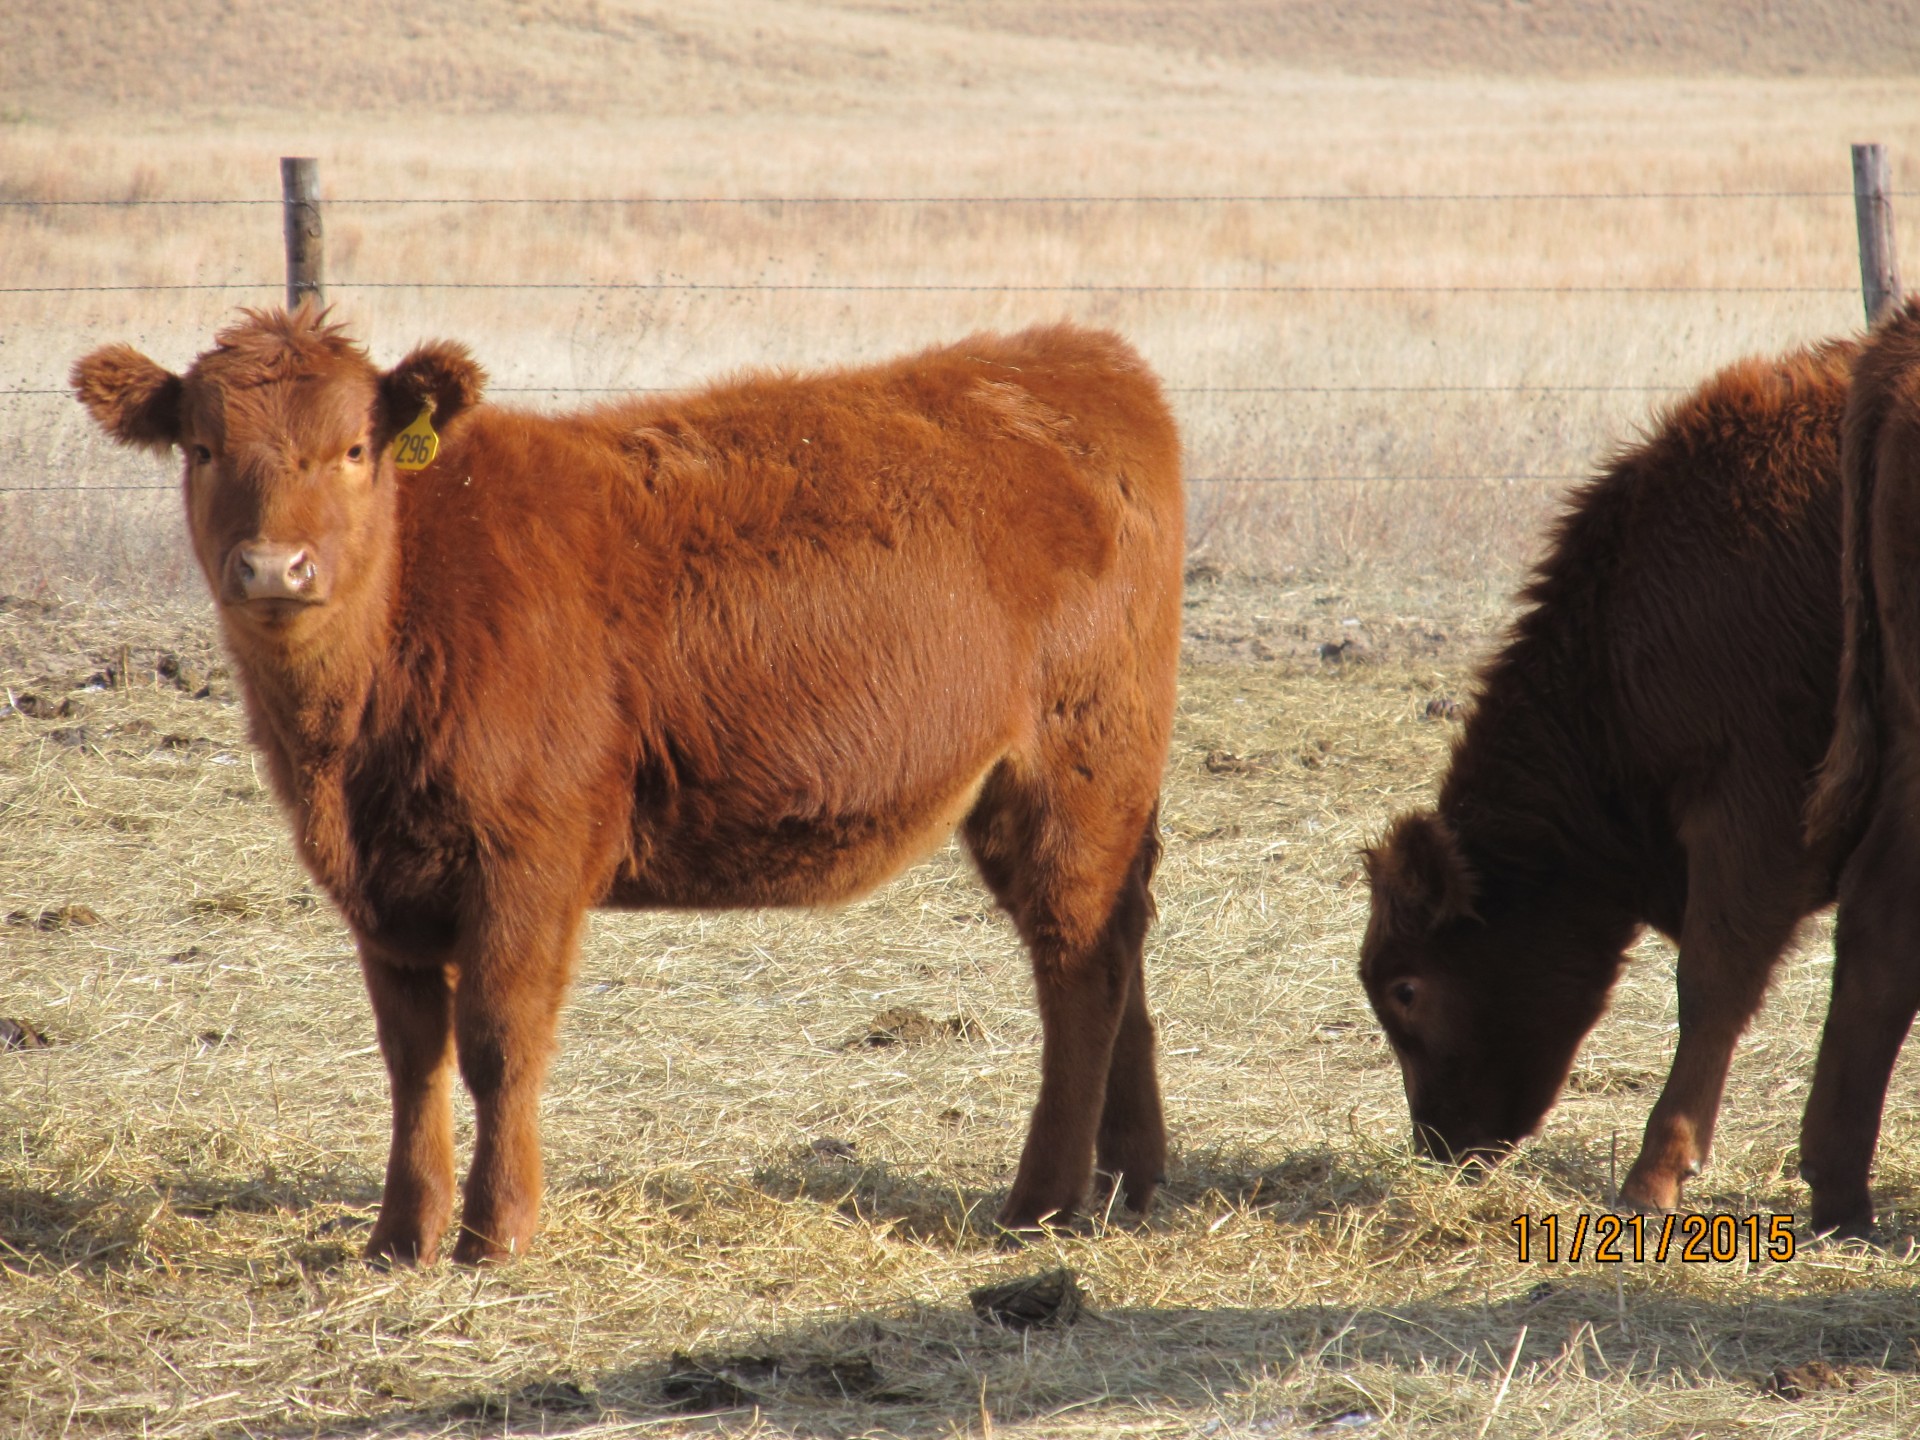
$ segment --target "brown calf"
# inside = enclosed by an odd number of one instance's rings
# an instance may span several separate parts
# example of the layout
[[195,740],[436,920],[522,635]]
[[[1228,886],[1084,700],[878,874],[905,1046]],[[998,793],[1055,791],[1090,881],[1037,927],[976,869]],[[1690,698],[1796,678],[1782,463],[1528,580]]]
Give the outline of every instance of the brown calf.
[[[393,1144],[371,1256],[433,1259],[452,1206],[451,1075],[456,1064],[477,1105],[477,1139],[454,1259],[472,1262],[523,1250],[535,1230],[541,1185],[537,1100],[586,907],[823,905],[847,901],[882,883],[959,828],[981,874],[1030,947],[1044,1032],[1039,1098],[1002,1224],[1030,1228],[1079,1206],[1097,1161],[1136,1211],[1150,1203],[1166,1150],[1141,962],[1175,682],[1183,519],[1178,438],[1154,376],[1117,336],[1062,326],[973,339],[886,365],[798,379],[759,374],[672,399],[624,401],[559,418],[481,405],[482,371],[458,344],[423,345],[383,374],[338,327],[307,311],[248,314],[180,376],[122,345],[95,351],[74,368],[75,391],[115,440],[185,454],[184,496],[195,552],[215,596],[252,725],[306,864],[338,904],[356,938],[392,1086]],[[396,437],[426,411],[441,439],[437,458],[416,474],[395,471]]]
[[1920,300],[1910,300],[1874,330],[1857,363],[1843,441],[1845,639],[1834,734],[1808,812],[1809,844],[1839,871],[1834,986],[1802,1132],[1801,1171],[1811,1186],[1814,1228],[1864,1235],[1875,1220],[1869,1175],[1892,1069],[1920,1003],[1920,682]]
[[1671,410],[1656,434],[1619,458],[1576,497],[1524,596],[1532,605],[1486,670],[1434,810],[1403,816],[1367,857],[1373,897],[1360,974],[1401,1066],[1421,1151],[1460,1158],[1497,1154],[1536,1129],[1560,1092],[1579,1044],[1602,1015],[1628,946],[1647,923],[1678,941],[1679,1038],[1672,1068],[1619,1199],[1633,1206],[1674,1209],[1684,1180],[1705,1162],[1733,1050],[1800,919],[1832,898],[1826,873],[1801,844],[1800,810],[1829,734],[1840,640],[1838,439],[1854,346],[1840,344],[1729,368]]

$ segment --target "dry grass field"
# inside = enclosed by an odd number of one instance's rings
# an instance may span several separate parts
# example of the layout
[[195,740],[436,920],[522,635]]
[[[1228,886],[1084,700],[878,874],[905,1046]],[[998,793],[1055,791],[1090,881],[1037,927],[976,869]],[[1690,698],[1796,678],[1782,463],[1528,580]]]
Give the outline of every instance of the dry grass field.
[[[1675,1023],[1670,950],[1647,940],[1539,1141],[1479,1183],[1409,1159],[1399,1079],[1353,975],[1366,904],[1357,852],[1391,814],[1428,796],[1456,727],[1428,702],[1465,696],[1558,494],[1720,362],[1858,327],[1846,143],[1890,144],[1908,257],[1920,163],[1920,17],[1911,5],[1518,5],[1001,3],[568,0],[276,6],[25,2],[0,53],[0,590],[0,1013],[50,1042],[0,1053],[0,1430],[32,1436],[837,1435],[1615,1437],[1912,1435],[1920,1405],[1920,1073],[1901,1065],[1878,1168],[1883,1246],[1808,1246],[1787,1264],[1518,1263],[1511,1219],[1602,1209],[1666,1071]],[[386,1085],[345,930],[302,875],[248,749],[163,464],[107,451],[60,388],[82,350],[121,338],[184,365],[235,305],[278,299],[277,156],[321,159],[333,298],[385,361],[433,334],[473,343],[503,399],[552,407],[608,387],[681,387],[742,364],[815,365],[1063,315],[1124,329],[1173,386],[1194,476],[1257,479],[1195,485],[1185,665],[1149,970],[1176,1151],[1157,1213],[1009,1254],[985,1224],[1010,1176],[1036,1082],[1037,1028],[1018,944],[953,850],[844,913],[595,917],[547,1097],[548,1227],[529,1259],[491,1271],[377,1272],[357,1262],[385,1157]],[[1812,923],[1736,1062],[1715,1161],[1691,1202],[1741,1216],[1803,1209],[1794,1145],[1832,964],[1826,921]],[[1065,1266],[1086,1292],[1076,1324],[1018,1332],[976,1319],[971,1288]],[[1196,195],[1332,198],[1192,203],[1031,198]],[[906,1009],[910,1043],[868,1043]]]
[[[1489,614],[1353,613],[1351,594],[1196,578],[1150,970],[1176,1142],[1169,1186],[1153,1220],[1005,1254],[984,1222],[1010,1176],[1035,1079],[1037,1030],[1019,946],[951,849],[866,904],[834,915],[595,917],[548,1096],[549,1226],[529,1260],[486,1272],[377,1273],[353,1258],[377,1198],[386,1122],[383,1075],[346,936],[294,864],[197,612],[103,604],[10,602],[0,614],[0,662],[73,713],[0,722],[6,1010],[52,1043],[4,1056],[0,1417],[22,1433],[175,1436],[521,1434],[1513,1435],[1907,1434],[1920,1392],[1920,1293],[1909,1258],[1920,1226],[1920,1129],[1910,1103],[1893,1107],[1880,1171],[1887,1249],[1811,1248],[1786,1265],[1517,1264],[1512,1217],[1602,1208],[1664,1072],[1675,1021],[1668,952],[1646,943],[1541,1142],[1480,1185],[1408,1159],[1398,1077],[1351,974],[1365,903],[1355,852],[1390,812],[1422,796],[1454,729],[1427,702],[1459,693]],[[1803,1203],[1792,1152],[1831,961],[1816,929],[1739,1057],[1717,1160],[1694,1194],[1701,1209],[1771,1215]],[[971,1314],[970,1288],[1063,1265],[1077,1272],[1090,1312],[1066,1330],[1002,1331]],[[936,1022],[923,1044],[864,1044],[876,1019],[904,1007]],[[125,646],[134,683],[125,692],[80,689]],[[1358,637],[1368,663],[1321,661],[1319,645]],[[1799,1399],[1764,1391],[1777,1368],[1802,1376]]]

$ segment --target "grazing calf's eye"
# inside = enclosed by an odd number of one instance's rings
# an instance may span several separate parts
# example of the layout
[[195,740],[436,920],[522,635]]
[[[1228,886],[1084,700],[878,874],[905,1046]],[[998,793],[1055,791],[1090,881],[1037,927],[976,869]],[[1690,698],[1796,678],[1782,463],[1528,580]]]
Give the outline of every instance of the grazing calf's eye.
[[197,444],[191,448],[194,463],[203,465],[212,462],[212,453],[210,448],[202,444]]
[[1392,987],[1391,994],[1394,1001],[1403,1008],[1411,1008],[1417,997],[1418,991],[1417,985],[1409,980],[1402,980]]
[[361,444],[355,444],[348,449],[345,456],[348,460],[357,463],[363,459],[365,454],[365,446]]

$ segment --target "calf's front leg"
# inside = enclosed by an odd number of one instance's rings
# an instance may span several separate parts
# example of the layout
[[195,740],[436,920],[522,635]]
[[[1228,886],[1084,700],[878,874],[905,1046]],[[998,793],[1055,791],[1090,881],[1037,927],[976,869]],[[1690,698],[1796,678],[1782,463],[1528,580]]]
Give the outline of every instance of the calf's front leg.
[[461,964],[454,1000],[454,1022],[460,1071],[476,1105],[476,1145],[466,1185],[460,1235],[452,1256],[457,1263],[477,1263],[524,1254],[537,1229],[542,1186],[539,1103],[580,921],[579,909],[562,924],[539,928],[533,936],[491,935]]
[[1623,1207],[1670,1212],[1680,1208],[1684,1183],[1706,1164],[1736,1044],[1763,1003],[1768,980],[1804,909],[1798,872],[1803,866],[1797,846],[1781,841],[1756,852],[1754,836],[1792,837],[1797,818],[1789,811],[1761,823],[1728,815],[1688,836],[1688,906],[1681,932],[1677,968],[1679,1036],[1668,1080],[1648,1119],[1643,1146],[1617,1197]]
[[365,1252],[368,1258],[408,1265],[432,1263],[451,1213],[454,1175],[451,1097],[453,1058],[452,994],[445,968],[437,964],[414,967],[392,965],[362,951],[361,965],[375,1014],[377,1035],[389,1075],[392,1110],[392,1139],[380,1212]]

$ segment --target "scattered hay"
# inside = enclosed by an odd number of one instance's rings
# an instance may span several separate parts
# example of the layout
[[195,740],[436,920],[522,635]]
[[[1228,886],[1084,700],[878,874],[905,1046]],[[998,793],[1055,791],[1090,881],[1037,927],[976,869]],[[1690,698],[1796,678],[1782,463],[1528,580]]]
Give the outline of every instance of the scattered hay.
[[1812,1360],[1796,1365],[1776,1365],[1758,1385],[1761,1393],[1786,1401],[1797,1401],[1819,1392],[1852,1391],[1873,1378],[1873,1371],[1867,1366],[1858,1364],[1835,1366],[1823,1360]]
[[186,906],[190,914],[207,917],[225,917],[239,919],[253,918],[265,913],[269,906],[257,896],[239,892],[228,892],[192,898]]
[[541,1430],[549,1417],[558,1417],[571,1426],[600,1408],[598,1397],[593,1389],[571,1380],[547,1380],[524,1386],[508,1395],[483,1394],[453,1403],[446,1412],[450,1418],[485,1422],[509,1427],[517,1421],[524,1426],[530,1416],[538,1417]]
[[[1446,655],[1341,669],[1304,650],[1271,662],[1193,663],[1184,670],[1147,967],[1173,1146],[1162,1196],[1144,1225],[1102,1210],[1013,1257],[1020,1270],[1069,1270],[1099,1314],[1021,1331],[981,1319],[967,1297],[1009,1274],[992,1220],[1016,1166],[1039,1059],[1030,962],[957,850],[946,850],[863,904],[832,914],[594,915],[543,1107],[549,1187],[543,1231],[527,1259],[485,1271],[385,1271],[361,1261],[388,1148],[387,1082],[349,936],[294,860],[285,817],[260,785],[157,743],[183,733],[247,758],[240,709],[141,683],[87,701],[103,750],[52,747],[35,720],[0,723],[0,915],[7,914],[4,1012],[57,1037],[0,1087],[0,1430],[180,1440],[248,1434],[947,1434],[1126,1435],[1362,1434],[1569,1440],[1736,1432],[1786,1417],[1877,1440],[1909,1436],[1920,1363],[1909,1345],[1920,1278],[1903,1256],[1920,1227],[1920,1116],[1890,1105],[1876,1183],[1888,1250],[1828,1245],[1781,1266],[1518,1264],[1512,1218],[1604,1207],[1614,1133],[1625,1159],[1672,1048],[1671,952],[1643,945],[1541,1140],[1477,1179],[1409,1157],[1400,1077],[1351,972],[1368,902],[1353,857],[1390,815],[1429,798],[1452,735],[1420,706],[1465,684],[1474,651],[1460,641]],[[1688,1209],[1763,1214],[1804,1203],[1790,1147],[1831,970],[1791,959],[1741,1052],[1713,1166],[1688,1195]],[[211,655],[210,633],[67,605],[43,621],[0,614],[0,651],[15,674],[66,673],[69,652]],[[1220,634],[1248,635],[1257,610],[1277,647],[1307,606],[1221,579],[1192,611]],[[1855,1380],[1787,1405],[1758,1379],[1818,1359]],[[875,1021],[901,1010],[923,1018],[932,1041],[866,1044]],[[1271,765],[1256,775],[1208,771],[1213,751]],[[40,929],[64,905],[89,907],[106,922]],[[1345,594],[1324,623],[1375,610]],[[470,1111],[460,1097],[460,1162],[471,1152]],[[948,1033],[939,1016],[972,1017],[979,1034]]]
[[843,1042],[843,1049],[874,1049],[900,1045],[912,1046],[932,1044],[943,1040],[978,1041],[984,1039],[984,1031],[977,1021],[958,1014],[936,1022],[921,1010],[908,1006],[888,1008],[872,1017],[864,1031]]
[[1598,1069],[1582,1066],[1575,1069],[1568,1077],[1566,1089],[1569,1094],[1595,1096],[1651,1093],[1659,1087],[1662,1077],[1651,1070],[1613,1069]]
[[658,1387],[662,1401],[671,1408],[691,1412],[708,1412],[766,1404],[776,1387],[785,1398],[884,1404],[912,1401],[913,1394],[887,1387],[872,1359],[864,1354],[823,1360],[790,1359],[775,1355],[737,1355],[703,1361],[676,1350]]
[[42,910],[36,913],[26,910],[15,910],[8,913],[6,923],[12,926],[30,928],[45,932],[53,932],[103,924],[102,917],[89,906],[82,904],[67,904],[56,908]]
[[968,1294],[973,1310],[982,1321],[1015,1330],[1072,1325],[1084,1313],[1084,1294],[1073,1271],[1065,1267],[1005,1282],[975,1288]]
[[1248,755],[1240,755],[1229,751],[1216,749],[1207,751],[1202,762],[1208,773],[1216,775],[1251,776],[1274,774],[1280,767],[1279,757],[1270,751]]

